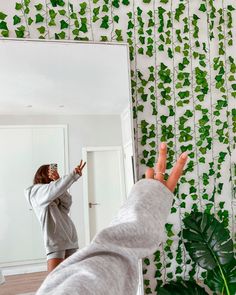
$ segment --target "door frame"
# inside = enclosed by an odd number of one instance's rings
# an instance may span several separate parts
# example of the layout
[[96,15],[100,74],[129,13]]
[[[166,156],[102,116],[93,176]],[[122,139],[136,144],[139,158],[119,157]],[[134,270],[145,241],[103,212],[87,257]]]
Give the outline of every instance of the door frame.
[[[121,175],[121,179],[120,183],[122,192],[124,196],[123,201],[123,202],[127,199],[125,185],[124,167],[124,163],[123,159],[124,157],[123,150],[121,146],[101,146],[97,147],[86,147],[82,148],[82,152],[83,162],[87,162],[89,152],[104,151],[115,151],[119,153],[119,159]],[[87,166],[85,166],[85,169],[83,175],[83,194],[84,216],[84,226],[85,240],[85,244],[86,246],[90,244],[90,234],[89,213],[89,209],[88,202],[89,204],[88,187],[88,175]]]

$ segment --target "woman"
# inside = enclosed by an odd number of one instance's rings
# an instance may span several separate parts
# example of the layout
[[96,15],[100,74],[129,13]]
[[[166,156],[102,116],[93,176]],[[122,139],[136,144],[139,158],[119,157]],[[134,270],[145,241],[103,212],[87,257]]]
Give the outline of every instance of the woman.
[[141,180],[135,184],[126,202],[119,212],[117,216],[109,226],[97,234],[89,246],[77,252],[65,261],[48,276],[38,291],[37,295],[63,295],[67,294],[76,295],[136,295],[138,284],[138,259],[154,253],[162,240],[164,231],[164,227],[173,202],[173,192],[181,175],[182,171],[187,160],[187,153],[183,153],[178,160],[171,173],[167,181],[163,180],[166,168],[166,159],[167,151],[166,144],[162,143],[160,149],[159,158],[155,169],[149,168],[146,172],[146,179]]
[[61,178],[56,170],[51,170],[49,165],[42,165],[37,171],[34,178],[34,185],[25,190],[25,194],[36,215],[40,222],[44,238],[44,243],[46,250],[48,272],[51,272],[55,267],[72,254],[78,250],[78,240],[76,230],[74,225],[68,214],[72,203],[72,197],[67,191],[73,183],[79,179],[82,175],[82,171],[86,163],[83,164],[81,159],[80,165],[75,168],[73,172],[68,175]]

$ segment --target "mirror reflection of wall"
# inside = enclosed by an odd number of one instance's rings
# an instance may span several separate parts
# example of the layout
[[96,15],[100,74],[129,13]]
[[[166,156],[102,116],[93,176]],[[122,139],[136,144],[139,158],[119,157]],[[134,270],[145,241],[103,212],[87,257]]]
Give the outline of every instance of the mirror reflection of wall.
[[4,224],[0,230],[0,267],[5,275],[45,270],[45,254],[40,226],[24,195],[24,189],[32,184],[33,177],[38,167],[43,164],[57,163],[60,176],[69,173],[86,155],[87,165],[82,178],[69,189],[73,199],[70,215],[77,231],[80,248],[84,247],[98,230],[107,225],[125,199],[134,181],[132,161],[133,153],[132,126],[130,112],[130,84],[127,44],[111,45],[67,42],[52,42],[21,40],[0,40],[1,59],[0,78],[3,86],[0,99],[1,108],[0,125],[1,144],[0,149],[0,224]]

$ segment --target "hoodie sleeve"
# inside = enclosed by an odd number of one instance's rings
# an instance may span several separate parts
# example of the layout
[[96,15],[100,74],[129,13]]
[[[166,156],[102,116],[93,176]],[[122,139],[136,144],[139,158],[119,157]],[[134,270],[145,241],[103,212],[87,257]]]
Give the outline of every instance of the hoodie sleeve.
[[115,295],[136,295],[138,284],[138,259],[154,253],[163,238],[164,228],[171,206],[173,199],[173,194],[161,183],[155,180],[142,180],[135,184],[128,199],[117,215],[109,226],[97,234],[89,246],[77,252],[62,263],[51,273],[48,276],[38,291],[37,295],[98,295],[110,294]]
[[70,186],[77,180],[81,177],[80,176],[74,172],[73,172],[68,175],[58,179],[58,180],[50,182],[49,184],[46,184],[38,186],[37,185],[33,188],[32,193],[32,199],[33,197],[38,206],[46,206],[57,198],[61,195],[65,193]]

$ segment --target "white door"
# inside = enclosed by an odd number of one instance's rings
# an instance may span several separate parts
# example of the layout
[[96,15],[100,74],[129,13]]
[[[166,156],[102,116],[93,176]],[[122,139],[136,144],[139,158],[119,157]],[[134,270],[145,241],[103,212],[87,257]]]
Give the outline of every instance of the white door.
[[61,173],[65,173],[65,140],[64,127],[60,127],[46,126],[42,127],[38,126],[1,126],[0,131],[1,144],[0,145],[0,236],[0,266],[4,267],[36,263],[45,261],[45,251],[43,243],[43,238],[39,223],[34,213],[31,209],[24,195],[24,189],[32,185],[34,175],[36,171],[42,164],[57,163]]
[[96,233],[109,225],[112,219],[117,213],[126,198],[124,180],[124,173],[122,151],[121,147],[112,147],[110,148],[92,148],[84,149],[83,151],[87,164],[87,168],[84,177],[84,185],[86,186],[85,193],[86,193],[85,200],[86,211],[88,212],[87,221],[88,228],[86,230],[86,242],[88,243],[92,240]]
[[27,128],[16,129],[2,128],[0,132],[1,143],[0,148],[0,212],[0,263],[10,263],[12,262],[19,263],[23,260],[31,260],[33,257],[33,250],[31,246],[31,236],[32,234],[31,219],[32,214],[27,204],[23,191],[29,183],[27,183],[28,177],[30,174],[32,179],[33,175],[31,175],[32,167],[31,130]]

